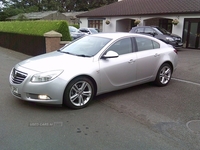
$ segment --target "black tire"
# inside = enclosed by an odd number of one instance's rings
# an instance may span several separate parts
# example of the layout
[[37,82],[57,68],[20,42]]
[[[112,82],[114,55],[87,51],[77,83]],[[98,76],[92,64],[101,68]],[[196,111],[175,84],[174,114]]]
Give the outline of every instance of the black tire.
[[80,109],[86,107],[90,102],[93,99],[95,90],[94,91],[94,86],[93,84],[88,78],[84,77],[80,77],[76,78],[69,83],[65,90],[63,100],[63,104],[68,107],[74,109]]
[[172,69],[171,65],[167,64],[169,63],[165,63],[163,64],[162,64],[158,71],[156,78],[154,82],[157,86],[165,86],[170,82],[172,74]]

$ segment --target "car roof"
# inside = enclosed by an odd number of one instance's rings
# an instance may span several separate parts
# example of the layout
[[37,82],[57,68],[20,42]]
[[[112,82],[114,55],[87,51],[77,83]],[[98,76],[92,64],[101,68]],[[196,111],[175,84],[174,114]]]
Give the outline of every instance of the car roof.
[[107,38],[116,39],[124,37],[139,37],[137,36],[142,37],[149,37],[147,38],[151,37],[146,35],[135,33],[121,32],[117,32],[113,33],[101,33],[89,35],[91,36],[102,37]]
[[133,29],[136,28],[142,28],[146,27],[155,28],[159,28],[161,27],[154,25],[150,25],[152,26],[139,26],[133,27]]
[[82,27],[80,28],[78,29],[95,29],[97,28],[87,27]]
[[93,36],[98,37],[109,38],[113,40],[119,39],[125,37],[143,37],[148,38],[152,40],[157,41],[159,43],[163,43],[163,42],[155,38],[148,35],[135,33],[121,32],[116,32],[114,33],[102,33],[87,35],[88,36]]

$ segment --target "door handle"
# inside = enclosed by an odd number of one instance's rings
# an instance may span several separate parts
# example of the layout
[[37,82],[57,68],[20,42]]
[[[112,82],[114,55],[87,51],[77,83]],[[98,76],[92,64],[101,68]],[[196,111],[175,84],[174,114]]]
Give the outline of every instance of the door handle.
[[161,55],[157,53],[153,56],[156,57],[160,56]]
[[130,59],[128,63],[134,63],[136,61],[132,59],[131,60]]

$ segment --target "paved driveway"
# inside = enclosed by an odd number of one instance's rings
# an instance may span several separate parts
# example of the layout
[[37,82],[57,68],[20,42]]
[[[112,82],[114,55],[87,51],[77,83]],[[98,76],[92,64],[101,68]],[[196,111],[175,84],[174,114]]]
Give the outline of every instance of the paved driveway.
[[179,64],[177,70],[174,72],[172,80],[168,86],[160,88],[150,84],[145,84],[122,90],[98,96],[94,100],[89,107],[79,110],[70,110],[64,107],[46,106],[29,103],[21,101],[15,98],[10,94],[10,90],[8,82],[8,78],[11,68],[20,61],[30,57],[26,55],[2,48],[0,48],[0,139],[0,149],[7,149],[11,150],[20,149],[67,149],[71,150],[80,149],[86,150],[90,149],[99,150],[108,150],[112,149],[121,150],[129,149],[138,150],[200,150],[200,122],[200,68],[200,51],[196,50],[179,50]]

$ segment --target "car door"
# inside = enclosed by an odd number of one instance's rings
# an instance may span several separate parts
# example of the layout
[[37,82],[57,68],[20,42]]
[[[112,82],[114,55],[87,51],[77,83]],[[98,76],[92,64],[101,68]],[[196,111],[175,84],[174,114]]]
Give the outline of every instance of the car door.
[[132,42],[131,38],[126,38],[118,41],[113,44],[108,48],[107,52],[110,51],[114,51],[118,53],[119,55],[118,57],[114,58],[100,59],[100,63],[99,61],[100,67],[100,72],[101,84],[102,90],[106,91],[111,89],[111,90],[120,88],[128,85],[133,83],[135,81],[136,77],[136,70],[135,72],[136,66],[135,64],[136,56],[135,52],[133,52],[132,47]]
[[137,56],[136,67],[136,71],[137,69],[136,75],[137,81],[144,81],[148,80],[153,77],[153,73],[154,74],[156,70],[157,72],[157,67],[156,67],[158,63],[160,55],[160,53],[158,50],[160,47],[159,43],[151,39],[143,37],[135,37],[135,39],[137,47],[136,58]]

